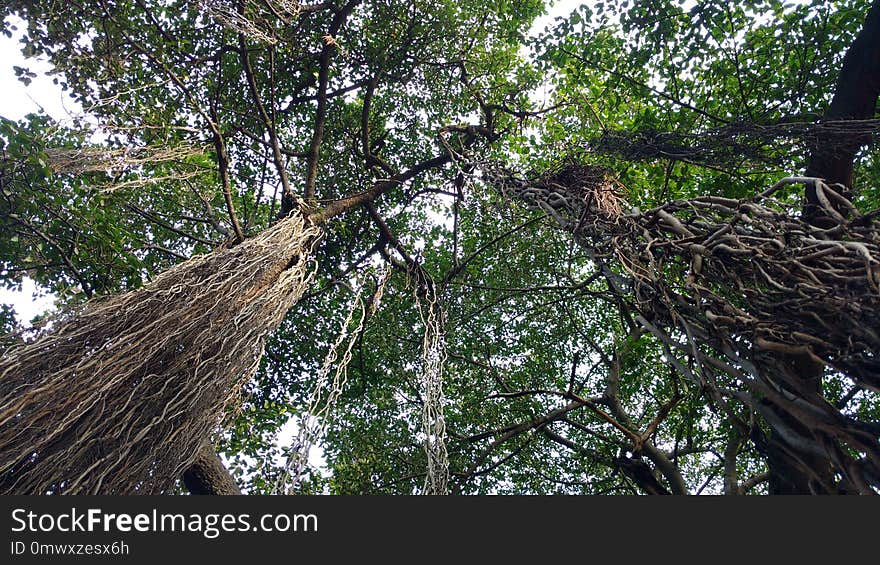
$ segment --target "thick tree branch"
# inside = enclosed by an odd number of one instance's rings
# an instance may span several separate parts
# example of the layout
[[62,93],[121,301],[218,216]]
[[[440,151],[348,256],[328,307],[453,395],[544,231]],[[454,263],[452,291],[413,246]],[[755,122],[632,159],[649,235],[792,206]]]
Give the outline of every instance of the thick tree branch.
[[210,443],[204,442],[200,448],[193,463],[183,474],[182,479],[189,492],[194,495],[242,495],[241,491]]
[[[669,458],[648,439],[650,434],[634,434],[633,445],[634,452],[643,453],[651,460],[666,479],[674,495],[688,495],[688,489],[678,468]],[[615,351],[609,371],[608,385],[605,392],[605,402],[609,407],[612,415],[622,428],[631,430],[637,428],[631,417],[625,410],[619,399],[618,393],[620,377],[620,351]],[[641,465],[645,464],[635,459],[617,458],[616,462],[624,472],[643,476]],[[668,409],[662,408],[660,412],[667,413],[678,402],[677,393],[668,405]],[[654,494],[664,494],[661,490]]]
[[333,202],[323,208],[309,215],[309,219],[312,223],[321,224],[336,216],[374,200],[392,188],[398,186],[424,172],[433,169],[441,167],[451,160],[449,154],[443,154],[430,159],[416,165],[412,168],[387,179],[379,179],[370,189]]
[[[316,193],[316,182],[321,146],[323,142],[326,119],[327,101],[327,94],[331,56],[338,47],[333,39],[352,12],[362,0],[351,0],[337,12],[329,28],[327,36],[331,39],[326,41],[319,58],[318,85],[317,105],[312,139],[310,145],[304,194],[304,200],[309,201],[314,200]],[[285,212],[284,205],[282,207],[282,216]]]

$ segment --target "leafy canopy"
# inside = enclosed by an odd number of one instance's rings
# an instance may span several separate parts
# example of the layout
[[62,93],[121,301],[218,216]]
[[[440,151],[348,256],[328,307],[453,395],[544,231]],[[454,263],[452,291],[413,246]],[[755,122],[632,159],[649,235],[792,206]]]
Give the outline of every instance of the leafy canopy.
[[[223,452],[249,493],[271,492],[283,463],[277,433],[304,409],[321,363],[351,300],[350,285],[374,289],[382,252],[413,257],[438,285],[446,320],[445,412],[453,492],[461,493],[627,493],[660,489],[673,492],[760,492],[767,458],[731,421],[731,414],[753,424],[756,436],[767,432],[751,409],[730,399],[726,412],[709,393],[677,377],[657,340],[632,329],[596,275],[594,263],[540,213],[509,202],[444,157],[451,149],[518,163],[524,170],[549,170],[574,157],[609,169],[629,205],[647,208],[671,199],[713,194],[742,198],[805,166],[807,140],[783,136],[753,142],[754,128],[814,121],[828,104],[844,50],[854,39],[869,3],[865,0],[784,2],[590,1],[535,35],[528,34],[532,20],[548,8],[538,1],[352,0],[347,2],[142,0],[27,0],[0,8],[0,15],[23,18],[22,49],[27,56],[45,55],[54,65],[57,81],[99,124],[96,136],[83,121],[61,127],[42,114],[0,123],[0,268],[7,287],[29,276],[68,303],[139,286],[171,264],[268,227],[292,195],[316,209],[369,191],[381,181],[416,172],[384,190],[372,213],[358,206],[330,220],[316,258],[318,274],[310,293],[291,312],[270,344],[244,404],[217,437]],[[378,309],[357,336],[349,378],[321,447],[326,467],[303,486],[304,491],[343,493],[417,493],[427,465],[418,430],[421,404],[418,357],[424,327],[413,303],[412,277],[395,271]],[[866,420],[879,416],[877,398],[851,392],[831,377],[825,395]],[[871,150],[860,160],[860,205],[878,202]],[[619,151],[670,133],[686,154]],[[626,430],[648,434],[638,447]],[[567,392],[589,401],[572,408]],[[376,225],[379,215],[394,239]]]

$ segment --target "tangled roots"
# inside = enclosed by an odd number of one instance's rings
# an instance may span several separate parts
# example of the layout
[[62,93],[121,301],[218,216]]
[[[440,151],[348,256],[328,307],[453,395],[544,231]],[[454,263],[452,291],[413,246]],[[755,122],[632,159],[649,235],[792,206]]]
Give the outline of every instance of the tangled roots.
[[421,393],[423,398],[422,421],[422,430],[425,436],[424,447],[427,458],[427,467],[423,495],[447,495],[449,472],[448,455],[446,445],[446,430],[443,409],[443,370],[446,359],[446,347],[443,324],[444,317],[435,286],[429,280],[424,288],[426,304],[422,303],[418,287],[414,295],[424,327],[422,347],[422,388]]
[[[344,389],[347,379],[347,370],[352,357],[352,352],[363,329],[367,314],[366,308],[361,298],[362,285],[352,300],[346,317],[342,323],[339,334],[328,350],[318,375],[316,384],[309,397],[308,406],[299,423],[297,434],[290,447],[285,472],[281,474],[276,490],[278,494],[294,494],[300,486],[308,461],[310,450],[325,434],[329,423],[329,419]],[[351,326],[357,316],[357,324]]]
[[[738,398],[754,407],[788,443],[807,455],[824,458],[834,472],[845,479],[847,491],[870,492],[880,484],[880,426],[843,410],[817,392],[806,389],[806,368],[817,375],[847,379],[850,387],[871,396],[880,392],[880,248],[876,210],[863,215],[841,193],[843,188],[815,178],[789,176],[753,198],[737,200],[713,195],[672,201],[651,210],[623,214],[623,208],[599,197],[603,184],[589,166],[573,165],[554,175],[530,180],[490,163],[483,166],[483,175],[506,197],[546,211],[587,252],[608,283],[609,294],[662,343],[670,363],[700,387]],[[785,186],[806,185],[815,191],[826,227],[814,225],[802,216],[799,204],[778,195]],[[743,390],[730,391],[717,384],[733,377]],[[768,403],[786,418],[777,417],[766,408]],[[675,354],[686,356],[690,361],[678,361]],[[826,493],[834,490],[833,485],[824,485]],[[808,473],[815,465],[803,465]]]
[[167,271],[142,289],[90,302],[32,342],[9,351],[0,363],[0,494],[153,494],[168,491],[195,455],[201,441],[219,424],[226,409],[237,399],[240,388],[256,370],[267,335],[276,328],[289,308],[299,299],[314,273],[310,258],[321,231],[299,216],[292,216],[237,246],[194,258]]

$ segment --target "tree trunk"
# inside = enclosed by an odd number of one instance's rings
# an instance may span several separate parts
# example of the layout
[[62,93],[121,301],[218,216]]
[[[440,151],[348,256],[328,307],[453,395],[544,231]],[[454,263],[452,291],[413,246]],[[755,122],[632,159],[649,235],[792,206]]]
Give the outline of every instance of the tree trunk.
[[242,495],[241,491],[235,481],[210,443],[204,442],[201,446],[192,465],[183,473],[183,482],[191,494],[196,495]]
[[[799,449],[786,439],[781,427],[792,430],[794,438],[810,437],[810,431],[802,424],[794,419],[788,411],[767,402],[766,407],[773,415],[771,423],[772,430],[767,442],[767,459],[769,476],[768,489],[769,494],[779,495],[806,494],[832,494],[836,493],[833,469],[828,458]],[[792,392],[797,395],[808,395],[819,399],[822,395],[822,376],[824,372],[824,366],[804,356],[781,354],[774,372],[786,374],[789,382],[797,382],[801,390]]]
[[268,335],[278,327],[289,308],[299,300],[313,276],[312,255],[322,230],[297,214],[235,246],[191,259],[167,271],[141,289],[93,301],[63,319],[38,339],[6,352],[0,362],[0,494],[158,494],[169,491],[193,459],[192,449],[218,427],[227,408],[239,401],[239,389],[256,370]]
[[[823,121],[872,119],[875,115],[880,86],[880,0],[874,2],[867,15],[863,27],[844,57],[834,96],[823,117]],[[793,447],[779,432],[773,431],[768,442],[769,490],[771,494],[833,494],[827,487],[834,484],[832,469],[828,461]],[[859,149],[870,141],[870,137],[858,135],[841,143],[839,138],[818,134],[805,175],[825,179],[826,183],[842,185],[841,194],[851,200],[855,157]],[[795,356],[780,354],[780,365],[793,379],[797,379],[806,393],[821,397],[824,367]],[[815,185],[807,185],[805,193],[804,219],[820,227],[825,226],[830,219],[822,213],[818,194]],[[794,428],[800,427],[786,412],[771,407],[784,425]],[[832,203],[835,209],[845,216],[847,212]]]
[[[823,117],[823,121],[848,120],[864,120],[874,118],[880,89],[880,1],[875,1],[868,12],[863,27],[844,57],[834,96]],[[806,172],[806,176],[824,178],[828,184],[839,183],[845,187],[844,195],[851,199],[852,195],[854,160],[859,149],[869,142],[871,138],[860,135],[842,143],[838,139],[819,134],[816,140]],[[814,187],[810,186],[806,191],[805,218],[821,222],[818,206],[818,196]]]

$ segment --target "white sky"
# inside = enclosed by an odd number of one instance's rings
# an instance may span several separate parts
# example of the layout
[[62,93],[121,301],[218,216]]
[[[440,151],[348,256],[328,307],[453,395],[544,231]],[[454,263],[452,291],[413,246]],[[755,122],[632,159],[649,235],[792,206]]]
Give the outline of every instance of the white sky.
[[[0,85],[2,85],[3,101],[0,107],[0,115],[10,119],[19,119],[42,108],[56,120],[64,121],[72,112],[82,111],[69,97],[65,101],[59,86],[53,84],[51,79],[43,75],[52,68],[44,59],[31,58],[26,60],[21,53],[20,34],[14,32],[12,39],[0,34]],[[37,73],[38,77],[34,79],[30,85],[26,86],[18,80],[13,71],[14,66],[26,67]],[[12,21],[21,31],[24,27],[17,18],[7,18],[6,21]]]

